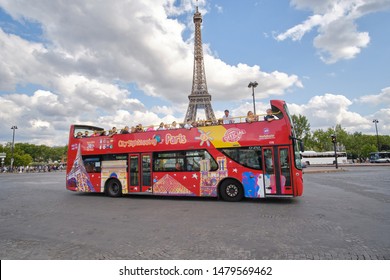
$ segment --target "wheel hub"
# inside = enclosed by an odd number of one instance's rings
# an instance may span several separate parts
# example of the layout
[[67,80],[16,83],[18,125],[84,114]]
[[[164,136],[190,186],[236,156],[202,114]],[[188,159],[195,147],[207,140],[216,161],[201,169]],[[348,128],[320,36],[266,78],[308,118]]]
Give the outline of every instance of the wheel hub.
[[234,185],[229,185],[226,189],[226,191],[227,195],[231,197],[235,197],[238,193],[238,188]]

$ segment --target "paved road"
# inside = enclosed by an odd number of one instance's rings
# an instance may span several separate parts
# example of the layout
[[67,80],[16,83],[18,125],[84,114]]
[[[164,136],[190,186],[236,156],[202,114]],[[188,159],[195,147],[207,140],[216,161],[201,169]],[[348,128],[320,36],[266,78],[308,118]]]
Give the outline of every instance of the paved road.
[[238,203],[229,203],[213,199],[193,198],[174,198],[133,196],[115,199],[98,194],[82,194],[66,191],[64,187],[65,173],[11,174],[0,174],[0,259],[386,259],[390,259],[389,221],[390,213],[390,166],[347,168],[345,172],[304,174],[305,188],[304,196],[293,199],[248,200]]

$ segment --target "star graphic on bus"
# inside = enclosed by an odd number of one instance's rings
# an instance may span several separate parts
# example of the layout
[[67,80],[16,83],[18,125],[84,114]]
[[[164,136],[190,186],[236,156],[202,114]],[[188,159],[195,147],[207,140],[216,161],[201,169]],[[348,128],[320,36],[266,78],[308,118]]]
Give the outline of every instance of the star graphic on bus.
[[195,172],[193,175],[192,173],[192,178],[198,179],[198,176]]
[[195,136],[195,140],[200,140],[200,146],[201,146],[205,143],[208,145],[206,146],[210,146],[210,141],[214,140],[213,139],[209,134],[212,132],[210,131],[206,132],[202,131],[204,130],[198,129],[198,131],[200,134],[200,136],[196,137]]
[[231,171],[233,171],[233,173],[237,173],[238,172],[237,168],[235,168]]

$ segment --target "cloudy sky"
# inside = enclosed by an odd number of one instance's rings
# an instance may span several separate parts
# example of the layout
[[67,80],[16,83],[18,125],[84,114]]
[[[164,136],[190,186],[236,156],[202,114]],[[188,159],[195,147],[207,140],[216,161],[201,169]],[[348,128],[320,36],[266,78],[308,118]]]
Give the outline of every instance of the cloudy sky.
[[[145,125],[184,120],[192,84],[193,58],[193,16],[196,0],[118,0],[114,1],[98,0],[0,0],[0,143],[10,142],[12,138],[11,126],[17,125],[16,142],[52,145],[64,145],[67,141],[69,126],[73,123],[98,125],[107,128],[141,123]],[[375,133],[373,119],[379,119],[378,128],[380,134],[390,134],[390,0],[292,0],[288,1],[260,0],[198,0],[199,9],[203,16],[202,35],[207,82],[216,116],[220,118],[227,107],[235,117],[243,115],[253,108],[251,90],[247,86],[250,81],[257,81],[260,85],[255,89],[257,112],[265,111],[270,99],[285,99],[292,113],[306,115],[313,129],[326,128],[339,124],[349,132]]]

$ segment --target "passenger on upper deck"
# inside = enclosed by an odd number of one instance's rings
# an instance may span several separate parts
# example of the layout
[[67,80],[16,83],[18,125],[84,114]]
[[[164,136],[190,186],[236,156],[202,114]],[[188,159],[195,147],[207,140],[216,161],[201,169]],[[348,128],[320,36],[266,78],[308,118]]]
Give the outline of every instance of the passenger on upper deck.
[[129,134],[130,132],[129,131],[129,127],[127,126],[125,126],[124,129],[121,130],[121,134]]
[[111,137],[116,134],[118,133],[116,127],[114,127],[110,130],[109,135]]
[[272,112],[272,109],[267,109],[266,111],[267,115],[265,117],[264,115],[264,120],[270,122],[276,119],[275,118],[275,117]]
[[226,109],[224,112],[224,115],[222,119],[223,120],[223,124],[229,124],[234,123],[234,122],[233,118],[229,115],[229,110]]
[[193,121],[191,124],[192,127],[198,127],[199,125],[197,121]]
[[149,125],[147,129],[145,130],[148,131],[155,131],[155,130],[153,125]]
[[80,130],[78,133],[77,131],[76,138],[82,138],[83,136],[82,132]]
[[158,130],[165,130],[164,124],[162,121],[157,129]]
[[191,123],[191,121],[189,118],[184,126],[184,128],[189,129],[193,127]]
[[81,137],[86,138],[91,137],[89,135],[89,131],[86,130],[84,133],[85,134]]
[[93,132],[92,137],[96,137],[101,135],[101,132],[100,132],[96,130],[94,130],[94,134]]
[[247,123],[251,123],[257,121],[257,117],[254,115],[252,111],[248,111],[246,119],[245,119]]
[[138,124],[135,129],[135,132],[143,132],[144,131],[142,125],[143,124]]
[[173,121],[171,125],[170,129],[176,129],[177,127],[177,125],[176,121]]

